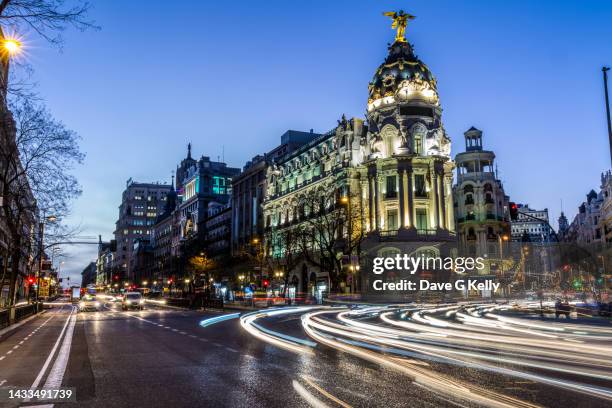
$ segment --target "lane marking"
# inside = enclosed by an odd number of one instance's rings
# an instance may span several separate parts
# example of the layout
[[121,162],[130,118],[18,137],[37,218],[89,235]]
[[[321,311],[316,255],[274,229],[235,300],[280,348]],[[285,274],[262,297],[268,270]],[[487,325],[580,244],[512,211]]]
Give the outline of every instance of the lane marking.
[[239,353],[239,351],[229,347],[225,347],[226,350],[234,353]]
[[[65,332],[67,327],[71,320],[72,316],[74,313],[75,308],[73,307],[56,341],[43,366],[40,371],[30,388],[32,390],[37,388],[41,381],[59,345],[63,335]],[[29,401],[24,400],[25,403]]]
[[74,332],[74,328],[76,324],[76,314],[73,314],[70,321],[70,325],[67,330],[60,350],[53,366],[48,376],[44,386],[45,389],[56,389],[60,387],[66,370],[71,348],[72,341]]

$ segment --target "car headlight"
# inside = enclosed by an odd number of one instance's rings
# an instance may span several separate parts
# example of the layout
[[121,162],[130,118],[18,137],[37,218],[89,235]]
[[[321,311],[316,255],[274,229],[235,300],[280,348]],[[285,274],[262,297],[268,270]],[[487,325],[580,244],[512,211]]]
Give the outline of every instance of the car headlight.
[[96,301],[95,304],[96,307],[100,307],[101,306],[100,302]]
[[140,304],[144,304],[145,302],[144,298],[143,300],[142,298],[139,302]]
[[132,301],[128,300],[127,299],[126,304],[130,305],[128,304],[131,304],[131,302]]
[[83,302],[79,302],[79,307],[81,307],[81,308],[85,306],[85,303]]

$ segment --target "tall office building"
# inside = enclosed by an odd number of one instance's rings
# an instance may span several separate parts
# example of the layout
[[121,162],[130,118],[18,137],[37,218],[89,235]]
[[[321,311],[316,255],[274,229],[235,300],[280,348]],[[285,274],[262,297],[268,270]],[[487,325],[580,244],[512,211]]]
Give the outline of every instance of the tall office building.
[[138,241],[142,242],[150,240],[150,234],[158,216],[163,212],[167,195],[171,189],[171,185],[156,183],[143,183],[135,182],[130,178],[127,182],[119,209],[119,215],[114,233],[118,245],[113,268],[113,280],[132,283],[135,277],[133,271],[133,258],[134,244]]

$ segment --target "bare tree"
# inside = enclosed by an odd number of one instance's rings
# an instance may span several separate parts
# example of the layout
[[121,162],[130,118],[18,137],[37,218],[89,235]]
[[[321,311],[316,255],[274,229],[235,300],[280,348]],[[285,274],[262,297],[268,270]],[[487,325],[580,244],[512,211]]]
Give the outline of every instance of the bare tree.
[[33,259],[23,258],[32,251],[23,251],[37,244],[35,240],[39,217],[52,214],[58,222],[48,225],[47,246],[52,239],[66,239],[70,234],[70,230],[62,226],[61,221],[69,212],[71,201],[80,195],[81,190],[76,178],[70,173],[75,165],[81,163],[84,157],[78,145],[79,136],[52,117],[43,105],[36,105],[27,100],[18,100],[10,106],[13,115],[6,113],[2,121],[2,142],[0,146],[0,184],[3,202],[1,208],[3,220],[9,233],[11,268],[9,283],[9,304],[14,303],[16,281],[22,267],[31,263]]
[[4,27],[11,27],[18,32],[22,33],[31,29],[48,42],[60,48],[63,44],[63,38],[60,34],[68,27],[73,27],[81,31],[89,29],[98,29],[94,22],[86,17],[92,5],[85,1],[43,0],[1,0],[0,5],[0,24]]
[[343,255],[359,254],[362,242],[365,237],[365,231],[362,224],[363,215],[361,209],[360,197],[356,194],[346,194],[338,190],[313,189],[304,196],[299,206],[300,217],[304,219],[301,246],[301,251],[309,262],[329,273],[332,286],[332,290],[339,290],[339,285],[346,277],[346,272],[342,261]]
[[285,291],[282,296],[285,296],[289,283],[289,272],[293,270],[304,258],[302,251],[302,243],[305,239],[303,226],[299,225],[294,225],[281,228],[274,228],[267,232],[266,237],[266,242],[268,243],[269,251],[266,255],[272,267],[280,267],[285,269],[284,280],[284,284]]
[[[0,0],[0,38],[7,34],[19,38],[32,31],[52,45],[62,49],[64,41],[62,34],[69,26],[81,31],[101,28],[86,16],[91,8],[90,3],[78,0],[71,1],[59,0]],[[32,82],[33,67],[23,58],[12,58],[10,62],[19,69],[10,69],[10,75],[6,75],[8,68],[8,62],[4,67],[4,76],[10,76],[10,81],[5,85],[7,93],[12,96],[29,99],[33,101],[39,99],[36,89],[36,84]]]

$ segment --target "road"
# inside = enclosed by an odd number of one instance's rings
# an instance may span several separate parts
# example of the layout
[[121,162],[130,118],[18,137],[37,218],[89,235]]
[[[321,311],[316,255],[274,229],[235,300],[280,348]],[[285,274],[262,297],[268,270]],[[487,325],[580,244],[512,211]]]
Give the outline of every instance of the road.
[[[31,320],[0,341],[0,387],[47,388],[70,387],[76,391],[76,401],[48,404],[60,407],[307,407],[382,406],[386,407],[493,406],[601,407],[611,403],[612,333],[609,321],[594,325],[568,321],[557,322],[528,319],[489,306],[410,306],[395,308],[286,308],[249,314],[186,311],[150,305],[143,311],[121,311],[117,305],[108,303],[100,312],[75,313],[70,305],[60,305]],[[41,406],[35,401],[9,403],[5,400],[2,406]]]

